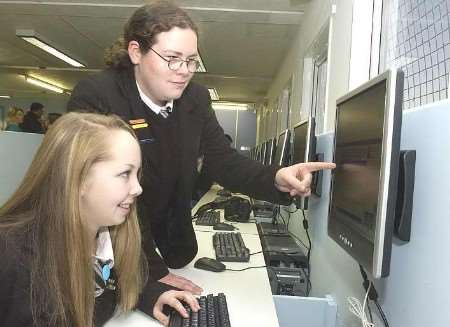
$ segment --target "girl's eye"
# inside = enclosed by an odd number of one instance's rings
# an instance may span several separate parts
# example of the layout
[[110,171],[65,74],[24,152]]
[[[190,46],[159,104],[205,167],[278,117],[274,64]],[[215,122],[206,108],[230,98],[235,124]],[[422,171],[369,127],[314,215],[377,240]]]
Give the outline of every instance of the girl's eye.
[[130,171],[124,171],[126,172],[122,172],[119,176],[128,178],[130,174]]

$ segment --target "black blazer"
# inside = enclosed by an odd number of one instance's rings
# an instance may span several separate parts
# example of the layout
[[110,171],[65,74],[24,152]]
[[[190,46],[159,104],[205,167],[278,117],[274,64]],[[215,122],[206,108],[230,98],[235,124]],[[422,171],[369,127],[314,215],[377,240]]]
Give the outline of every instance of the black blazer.
[[[152,231],[153,235],[168,235],[167,239],[155,237],[157,245],[166,264],[173,268],[181,268],[191,261],[197,253],[197,244],[192,224],[190,204],[197,174],[196,172],[197,158],[203,154],[210,178],[228,189],[268,201],[286,203],[286,197],[274,187],[274,177],[280,166],[264,166],[239,154],[229,146],[229,141],[224,137],[224,133],[216,118],[207,89],[191,81],[180,98],[174,101],[174,109],[179,114],[181,176],[176,193],[176,199],[170,210],[174,210],[171,221],[167,221],[161,229]],[[123,70],[109,69],[79,82],[72,93],[67,110],[93,110],[99,112],[116,114],[128,121],[145,117],[147,108],[143,103],[138,92],[133,69]],[[143,230],[144,247],[150,262],[150,269],[153,269],[153,277],[158,279],[168,273],[163,267],[156,257],[151,239]],[[150,156],[152,143],[140,142],[143,155],[144,189],[143,202],[146,203],[145,194],[146,183],[151,183],[145,177],[146,162],[156,159]],[[140,141],[151,138],[146,128],[135,130]],[[159,265],[160,269],[155,268]]]
[[[0,231],[0,326],[5,327],[13,327],[34,326],[34,323],[31,310],[30,293],[30,268],[31,258],[33,251],[32,247],[27,240],[29,237],[23,235],[15,236],[12,233],[7,235]],[[149,280],[144,287],[141,294],[136,308],[151,316],[153,315],[153,308],[159,296],[164,292],[174,288],[165,284]],[[94,320],[96,326],[103,326],[105,322],[111,318],[116,310],[116,291],[105,289],[104,293],[95,299]],[[49,316],[42,316],[37,319],[39,319],[39,326],[49,326]],[[92,286],[94,292],[94,280]],[[41,287],[52,287],[43,285]]]

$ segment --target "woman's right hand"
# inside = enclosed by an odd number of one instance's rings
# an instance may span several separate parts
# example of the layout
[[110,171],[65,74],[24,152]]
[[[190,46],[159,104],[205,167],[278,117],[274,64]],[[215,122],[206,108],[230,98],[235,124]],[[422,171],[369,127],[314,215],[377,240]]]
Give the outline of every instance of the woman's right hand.
[[153,309],[153,316],[160,322],[165,326],[167,326],[169,322],[169,317],[164,314],[162,310],[164,305],[168,305],[178,311],[183,318],[188,318],[188,314],[181,301],[185,302],[191,307],[192,311],[197,312],[200,308],[197,300],[194,295],[189,292],[185,291],[178,291],[173,290],[164,292],[160,295]]

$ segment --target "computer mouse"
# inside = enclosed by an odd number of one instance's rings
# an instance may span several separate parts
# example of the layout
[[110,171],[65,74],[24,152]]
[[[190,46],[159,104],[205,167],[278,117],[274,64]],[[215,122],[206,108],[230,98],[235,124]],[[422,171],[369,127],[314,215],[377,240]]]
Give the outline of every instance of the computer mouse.
[[199,258],[194,264],[194,268],[201,269],[209,271],[218,272],[224,271],[226,267],[224,264],[219,261],[215,259],[206,257],[201,257],[203,258]]
[[231,231],[235,230],[235,227],[233,225],[225,223],[218,223],[213,226],[214,231],[215,230],[226,231]]

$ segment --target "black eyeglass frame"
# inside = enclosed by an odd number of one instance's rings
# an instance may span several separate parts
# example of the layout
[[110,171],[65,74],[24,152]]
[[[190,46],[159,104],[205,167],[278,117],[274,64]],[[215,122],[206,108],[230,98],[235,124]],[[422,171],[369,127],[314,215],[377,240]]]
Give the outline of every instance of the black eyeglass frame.
[[[188,59],[184,60],[184,59],[178,57],[169,59],[166,58],[159,53],[157,51],[150,47],[149,49],[151,50],[156,54],[162,59],[167,62],[168,66],[169,69],[174,71],[178,70],[182,67],[183,63],[186,63],[186,67],[190,73],[195,73],[200,66],[200,62],[196,59]],[[192,70],[193,67],[191,63],[195,63],[195,68],[196,69]]]

